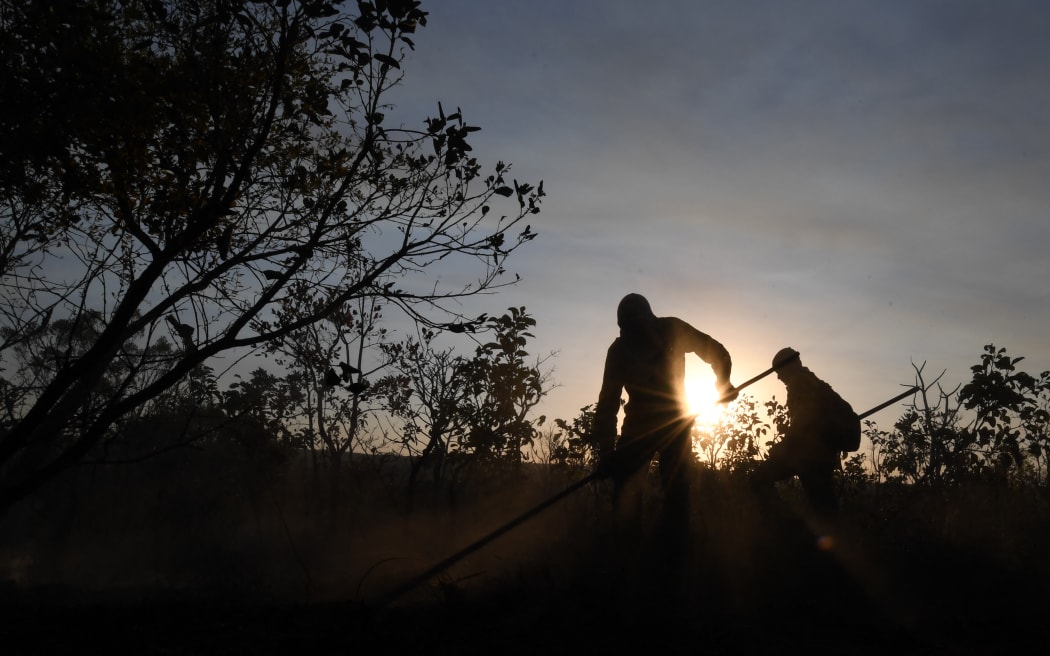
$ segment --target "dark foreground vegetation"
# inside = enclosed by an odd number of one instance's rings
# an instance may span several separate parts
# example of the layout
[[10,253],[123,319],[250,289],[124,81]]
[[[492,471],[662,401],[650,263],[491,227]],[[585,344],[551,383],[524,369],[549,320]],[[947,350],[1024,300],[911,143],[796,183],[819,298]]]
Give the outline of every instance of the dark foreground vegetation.
[[313,648],[352,653],[594,653],[640,647],[666,653],[746,653],[800,647],[811,653],[996,654],[1038,640],[1050,606],[1050,505],[1044,492],[977,483],[937,490],[910,485],[879,484],[847,492],[841,531],[829,546],[808,529],[805,507],[793,486],[782,487],[783,508],[772,515],[760,515],[736,480],[715,471],[698,470],[691,550],[687,562],[667,568],[651,530],[626,535],[613,530],[605,482],[586,486],[415,587],[390,598],[407,581],[566,488],[573,481],[541,468],[480,483],[466,501],[420,504],[408,515],[395,491],[399,469],[392,462],[368,461],[340,503],[318,503],[308,478],[289,465],[278,484],[249,493],[236,472],[181,463],[178,475],[162,476],[157,463],[129,478],[100,474],[89,487],[79,481],[76,495],[42,495],[3,522],[3,630],[9,653],[297,653]]

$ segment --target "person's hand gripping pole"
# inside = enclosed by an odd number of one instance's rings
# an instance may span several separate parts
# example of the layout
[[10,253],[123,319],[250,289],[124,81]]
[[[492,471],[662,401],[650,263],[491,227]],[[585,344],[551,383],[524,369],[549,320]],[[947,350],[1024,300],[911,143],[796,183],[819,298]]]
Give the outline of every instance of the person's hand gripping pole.
[[724,388],[720,389],[720,396],[717,403],[728,403],[736,400],[741,390],[757,382],[797,359],[800,355],[796,352],[790,357],[781,360],[773,367],[771,367],[735,387],[727,381]]

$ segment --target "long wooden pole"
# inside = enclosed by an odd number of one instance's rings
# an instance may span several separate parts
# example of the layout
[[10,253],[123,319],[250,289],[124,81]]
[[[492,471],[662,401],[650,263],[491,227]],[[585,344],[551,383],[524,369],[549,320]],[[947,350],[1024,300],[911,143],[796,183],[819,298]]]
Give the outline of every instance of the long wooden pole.
[[[457,562],[485,546],[504,534],[600,477],[600,473],[596,471],[575,482],[564,490],[546,500],[471,544],[445,558],[393,590],[380,599],[380,605],[387,605]],[[790,358],[774,367],[770,368],[740,384],[720,398],[719,403],[732,398],[740,391],[767,376],[794,359]]]
[[892,398],[858,415],[861,420],[895,403],[915,394],[923,388],[920,386],[914,386]]
[[[575,482],[562,491],[544,501],[476,541],[445,558],[388,593],[380,599],[380,605],[387,605],[423,583],[460,560],[482,548],[504,534],[600,477],[599,472],[596,471]],[[798,357],[796,355],[766,370],[742,383],[720,398],[719,402],[733,398],[740,390],[757,382]],[[859,418],[863,419],[919,391],[921,387],[915,386],[880,404],[860,414]]]

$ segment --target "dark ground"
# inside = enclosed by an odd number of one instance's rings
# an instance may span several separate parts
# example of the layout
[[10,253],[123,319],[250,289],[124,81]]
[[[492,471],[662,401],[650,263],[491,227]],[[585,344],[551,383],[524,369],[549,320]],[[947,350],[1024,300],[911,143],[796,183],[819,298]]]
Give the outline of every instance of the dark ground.
[[724,546],[695,550],[687,565],[664,569],[659,554],[643,546],[639,559],[593,551],[452,582],[444,575],[381,605],[374,600],[290,602],[247,599],[229,591],[87,591],[53,587],[19,588],[9,585],[2,596],[2,628],[6,654],[284,654],[309,652],[364,654],[569,654],[617,653],[637,649],[666,654],[741,654],[804,650],[805,654],[993,654],[1030,651],[1029,643],[1041,644],[1050,607],[1046,578],[1028,566],[1014,567],[985,552],[927,540],[883,543],[866,534],[866,548],[845,538],[832,550],[819,549],[801,523],[767,532],[762,540],[730,558]]
[[[1043,491],[977,488],[941,491],[875,489],[848,497],[833,547],[819,543],[799,506],[789,503],[772,515],[760,513],[730,486],[701,488],[686,555],[679,562],[666,557],[649,531],[615,532],[605,520],[606,501],[599,491],[583,490],[393,598],[390,593],[551,493],[542,489],[531,498],[472,497],[484,501],[458,514],[400,523],[349,513],[334,522],[320,520],[291,505],[253,505],[234,495],[188,496],[202,485],[187,478],[187,489],[161,495],[140,480],[109,495],[70,495],[79,509],[68,531],[55,531],[58,503],[0,524],[0,565],[7,565],[7,583],[0,579],[0,656],[51,654],[297,654],[309,652],[359,654],[614,654],[634,650],[657,654],[896,654],[961,655],[1027,653],[1045,643],[1050,612],[1050,497]],[[630,546],[632,535],[650,541]]]

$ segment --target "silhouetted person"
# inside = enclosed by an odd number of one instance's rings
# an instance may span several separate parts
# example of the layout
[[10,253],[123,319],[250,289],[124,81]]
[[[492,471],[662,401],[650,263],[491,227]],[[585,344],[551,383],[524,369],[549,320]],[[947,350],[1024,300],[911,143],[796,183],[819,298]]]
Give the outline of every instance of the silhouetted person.
[[786,405],[788,425],[780,442],[773,445],[766,460],[758,465],[750,477],[751,486],[768,503],[774,493],[774,483],[797,476],[811,507],[817,518],[827,524],[834,524],[838,514],[838,498],[835,487],[835,471],[840,468],[840,446],[848,441],[846,435],[860,433],[860,419],[849,404],[827,384],[801,363],[798,351],[784,347],[774,357],[772,363],[778,377],[787,387]]
[[[680,556],[685,545],[689,521],[689,465],[692,460],[691,428],[695,418],[688,413],[685,395],[685,354],[694,353],[711,366],[716,376],[716,385],[726,402],[735,397],[730,379],[731,356],[722,344],[679,318],[655,316],[647,299],[638,294],[628,294],[619,303],[616,315],[621,334],[608,349],[593,429],[600,453],[599,474],[612,477],[614,484],[614,505],[618,519],[640,522],[644,489],[652,457],[658,453],[659,470],[664,497],[661,521],[661,540],[669,558]],[[617,440],[618,415],[623,390],[628,395],[622,428]]]

